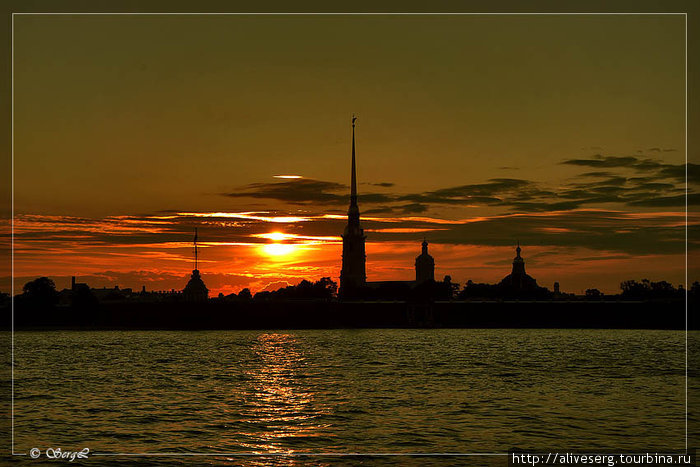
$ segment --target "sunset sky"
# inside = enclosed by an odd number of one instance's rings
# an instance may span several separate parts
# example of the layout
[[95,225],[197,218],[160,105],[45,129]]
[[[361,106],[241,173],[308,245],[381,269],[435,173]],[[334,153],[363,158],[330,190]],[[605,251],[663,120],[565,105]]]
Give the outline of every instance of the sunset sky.
[[[356,113],[359,204],[367,239],[367,280],[411,280],[423,237],[429,241],[439,280],[448,273],[455,282],[496,282],[509,273],[517,240],[521,242],[527,272],[548,288],[557,280],[563,291],[580,293],[590,287],[614,294],[623,280],[648,278],[682,284],[685,274],[685,21],[683,15],[459,16],[18,15],[14,20],[14,128],[15,292],[28,280],[47,274],[63,289],[73,275],[94,287],[111,286],[182,290],[193,267],[191,239],[196,226],[202,243],[200,271],[212,294],[237,292],[245,286],[256,292],[327,275],[338,281],[350,172],[351,114]],[[689,206],[698,205],[699,165],[688,165]],[[10,275],[0,276],[0,291],[10,291]],[[689,280],[700,280],[700,268],[690,268]],[[689,216],[689,228],[695,233],[700,219]],[[697,256],[698,244],[689,243],[690,253]]]

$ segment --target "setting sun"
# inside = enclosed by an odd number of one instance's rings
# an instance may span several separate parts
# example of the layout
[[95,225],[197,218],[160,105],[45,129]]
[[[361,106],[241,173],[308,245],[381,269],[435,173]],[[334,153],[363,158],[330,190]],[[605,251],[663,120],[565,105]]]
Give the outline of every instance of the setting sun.
[[296,237],[293,235],[287,234],[279,232],[271,232],[273,233],[261,234],[256,234],[255,236],[275,241],[281,241],[290,239]]
[[262,250],[266,255],[275,257],[288,255],[292,253],[296,250],[296,245],[291,244],[275,243],[272,243],[263,245]]

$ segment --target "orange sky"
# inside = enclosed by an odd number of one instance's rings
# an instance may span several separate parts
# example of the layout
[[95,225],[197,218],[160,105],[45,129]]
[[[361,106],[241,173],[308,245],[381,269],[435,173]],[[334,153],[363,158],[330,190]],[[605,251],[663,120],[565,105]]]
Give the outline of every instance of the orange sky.
[[[193,267],[192,226],[199,226],[199,268],[212,293],[232,293],[249,286],[253,291],[274,289],[306,279],[315,280],[326,275],[338,280],[342,244],[339,236],[332,233],[345,221],[325,215],[272,216],[266,213],[177,213],[139,218],[117,217],[97,220],[59,216],[17,216],[15,223],[15,270],[20,286],[39,271],[54,278],[59,288],[68,286],[72,274],[96,287],[119,285],[139,289],[144,284],[148,290],[181,289]],[[524,245],[523,250],[528,272],[550,289],[557,280],[564,291],[579,293],[592,286],[613,294],[623,278],[645,278],[683,283],[685,257],[684,253],[638,254],[634,252],[566,245]],[[414,276],[413,262],[420,249],[416,235],[428,238],[452,233],[460,228],[471,227],[476,234],[495,232],[498,226],[488,226],[500,219],[485,218],[456,221],[418,217],[412,221],[414,227],[397,228],[393,225],[407,223],[409,218],[369,218],[364,221],[367,226],[368,280],[412,280]],[[514,250],[514,245],[487,246],[465,243],[432,243],[429,250],[436,260],[436,278],[450,275],[455,282],[497,282],[509,272]],[[629,225],[647,222],[657,228],[673,229],[684,222],[684,213],[660,213],[642,216],[604,211],[576,211],[588,226],[595,217],[601,225],[598,232],[622,220]],[[572,212],[519,216],[528,222],[541,217],[553,224],[571,223]],[[570,233],[571,228],[544,226],[544,234],[555,238]],[[690,222],[696,226],[700,219],[693,217]]]
[[[91,285],[158,289],[183,288],[191,269],[191,236],[199,227],[203,278],[213,293],[262,289],[339,274],[342,230],[349,192],[350,114],[358,113],[358,171],[362,223],[367,232],[368,280],[411,279],[420,241],[427,237],[440,279],[446,274],[462,284],[467,280],[496,282],[509,273],[516,240],[521,242],[528,272],[547,288],[559,280],[562,290],[579,293],[591,286],[613,294],[622,280],[647,278],[682,283],[685,275],[685,33],[683,16],[332,16],[28,16],[16,15],[14,45],[15,120],[14,125],[15,291],[34,276],[49,275],[63,288],[74,274]],[[688,204],[697,206],[698,165],[688,165]],[[0,274],[0,291],[10,290],[10,274]],[[689,270],[689,281],[700,279],[700,269]],[[689,230],[696,233],[699,219],[690,217]],[[689,243],[690,255],[697,255],[697,244]]]

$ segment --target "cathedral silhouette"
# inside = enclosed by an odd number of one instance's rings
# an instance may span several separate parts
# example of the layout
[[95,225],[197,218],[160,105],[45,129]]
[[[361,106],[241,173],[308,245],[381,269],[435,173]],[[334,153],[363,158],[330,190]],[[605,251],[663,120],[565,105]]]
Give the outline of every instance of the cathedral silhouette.
[[[366,256],[365,243],[366,237],[360,223],[360,212],[358,202],[356,160],[356,151],[355,130],[357,118],[353,114],[352,121],[351,178],[350,203],[348,210],[348,222],[342,235],[343,242],[342,263],[338,295],[342,298],[360,298],[372,295],[372,290],[385,289],[391,289],[404,292],[426,284],[435,283],[435,260],[428,252],[428,243],[425,238],[421,245],[422,251],[415,261],[415,281],[367,281],[366,272]],[[508,275],[496,286],[506,294],[514,295],[540,290],[535,279],[525,273],[525,263],[521,255],[521,247],[518,241],[511,274]]]
[[366,237],[360,225],[360,215],[357,197],[356,158],[355,153],[355,123],[357,119],[353,114],[352,121],[352,150],[351,173],[351,186],[350,203],[348,211],[348,222],[342,237],[343,241],[342,264],[340,279],[339,295],[347,297],[357,295],[366,285],[366,265],[365,242]]
[[[342,236],[342,262],[338,295],[342,299],[408,296],[417,290],[424,293],[436,284],[435,277],[435,260],[428,252],[428,243],[425,237],[421,245],[421,253],[415,258],[415,281],[367,281],[366,270],[366,251],[365,244],[366,236],[360,222],[360,212],[358,202],[356,159],[356,143],[355,130],[357,118],[353,115],[351,120],[352,131],[350,201],[347,215],[348,221]],[[511,274],[508,275],[495,286],[502,294],[511,296],[536,291],[542,288],[537,285],[536,280],[525,272],[525,262],[521,255],[521,248],[518,241]],[[184,299],[190,302],[200,302],[208,300],[208,290],[201,277],[198,265],[197,231],[195,228],[194,245],[194,268],[190,279],[183,291]],[[449,275],[441,283],[451,291],[451,280]]]

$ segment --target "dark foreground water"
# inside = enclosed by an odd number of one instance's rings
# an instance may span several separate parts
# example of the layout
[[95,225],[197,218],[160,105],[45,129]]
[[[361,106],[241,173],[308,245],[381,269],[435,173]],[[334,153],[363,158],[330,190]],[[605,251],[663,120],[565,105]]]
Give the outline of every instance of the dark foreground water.
[[[320,330],[298,331],[127,332],[15,332],[15,452],[28,453],[31,448],[90,449],[91,453],[448,453],[502,453],[512,448],[552,450],[581,449],[656,450],[685,448],[685,332],[677,331],[585,330]],[[201,457],[197,463],[224,462],[227,458]],[[235,458],[231,462],[256,463],[256,457]],[[149,457],[151,462],[180,459],[177,455],[170,458]],[[284,458],[287,464],[301,458]]]

